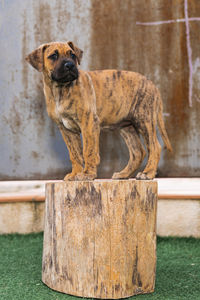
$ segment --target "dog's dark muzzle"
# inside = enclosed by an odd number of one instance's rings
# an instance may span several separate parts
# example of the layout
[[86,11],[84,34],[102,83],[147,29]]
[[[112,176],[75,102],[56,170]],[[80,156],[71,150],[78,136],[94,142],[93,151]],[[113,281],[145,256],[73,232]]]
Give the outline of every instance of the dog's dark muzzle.
[[51,75],[53,81],[56,81],[60,83],[64,83],[71,82],[77,79],[78,77],[78,70],[75,63],[73,61],[69,60],[64,60],[58,64],[55,68]]

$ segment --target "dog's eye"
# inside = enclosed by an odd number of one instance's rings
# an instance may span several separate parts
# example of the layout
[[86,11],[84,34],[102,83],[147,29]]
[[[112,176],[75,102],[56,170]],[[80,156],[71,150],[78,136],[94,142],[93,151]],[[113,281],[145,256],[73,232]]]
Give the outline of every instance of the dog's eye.
[[47,57],[50,59],[54,61],[58,59],[58,53],[56,52]]
[[73,60],[75,60],[76,59],[76,55],[72,52],[70,52],[70,55]]

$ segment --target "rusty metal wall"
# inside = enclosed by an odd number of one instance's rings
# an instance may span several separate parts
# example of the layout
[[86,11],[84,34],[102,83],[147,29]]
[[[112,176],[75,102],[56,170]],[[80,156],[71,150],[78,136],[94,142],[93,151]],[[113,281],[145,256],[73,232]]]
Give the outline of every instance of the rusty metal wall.
[[[28,66],[24,60],[25,55],[41,43],[58,40],[74,40],[84,51],[82,69],[88,69],[116,68],[136,71],[144,74],[156,84],[160,90],[163,98],[165,123],[175,152],[169,155],[164,149],[159,166],[158,176],[200,176],[200,56],[200,1],[196,0],[122,0],[78,0],[74,1],[16,0],[0,1],[0,36],[1,44],[0,67],[0,112],[1,148],[0,179],[61,178],[71,167],[67,150],[57,129],[48,117],[45,108],[40,74]],[[110,176],[113,171],[121,169],[128,159],[128,153],[126,147],[116,133],[111,134],[105,133],[101,135],[101,152],[102,162],[98,172],[101,177]]]
[[49,1],[37,0],[10,0],[8,1],[0,1],[0,38],[1,44],[0,67],[0,130],[1,134],[0,143],[0,179],[4,180],[9,179],[35,179],[62,178],[66,172],[70,172],[71,166],[67,150],[63,141],[61,135],[56,127],[47,115],[44,100],[41,74],[40,74],[27,64],[25,60],[26,55],[42,43],[58,40],[64,41],[71,40],[78,42],[80,46],[84,49],[86,59],[83,63],[83,68],[88,67],[88,60],[90,48],[88,44],[88,37],[90,34],[90,22],[89,18],[90,8],[90,2],[88,1],[53,0]]

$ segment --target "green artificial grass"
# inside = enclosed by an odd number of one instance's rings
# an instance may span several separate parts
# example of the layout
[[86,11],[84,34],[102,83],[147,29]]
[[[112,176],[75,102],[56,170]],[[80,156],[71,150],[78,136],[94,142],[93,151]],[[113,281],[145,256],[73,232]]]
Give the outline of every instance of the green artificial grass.
[[[22,235],[4,235],[0,236],[0,300],[39,300],[81,299],[75,297],[53,291],[43,284],[41,280],[42,241],[44,235],[40,234]],[[175,300],[180,299],[195,300],[200,299],[200,239],[188,238],[158,238],[157,249],[157,264],[156,289],[153,294],[140,295],[129,298],[139,299],[156,299]]]

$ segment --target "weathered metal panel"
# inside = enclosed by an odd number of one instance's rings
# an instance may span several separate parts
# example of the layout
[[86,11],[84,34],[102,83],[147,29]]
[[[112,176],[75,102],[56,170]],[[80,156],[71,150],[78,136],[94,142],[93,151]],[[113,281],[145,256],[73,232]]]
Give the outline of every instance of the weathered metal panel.
[[[0,132],[1,153],[0,174],[1,179],[61,178],[71,167],[67,150],[56,127],[48,117],[46,112],[42,88],[41,75],[29,66],[24,59],[27,53],[42,43],[58,40],[74,40],[84,51],[82,69],[91,69],[114,68],[131,70],[143,73],[156,84],[161,91],[164,104],[164,116],[167,128],[174,150],[172,155],[164,151],[159,166],[159,176],[200,176],[200,90],[200,1],[192,0],[148,0],[105,0],[101,1],[95,0],[74,1],[68,0],[53,1],[37,0],[12,0],[0,2],[0,35],[1,45],[0,68]],[[105,133],[101,137],[102,163],[98,171],[102,177],[109,176],[113,171],[121,168],[128,158],[128,152],[123,142],[114,134]]]
[[[24,57],[31,51],[42,43],[58,40],[64,41],[71,40],[78,42],[85,52],[86,58],[89,56],[88,37],[90,31],[89,18],[90,1],[58,1],[54,0],[50,1],[30,0],[9,0],[11,1],[0,1],[0,36],[1,44],[0,67],[0,109],[1,113],[0,124],[1,137],[0,142],[1,146],[0,151],[1,160],[0,165],[0,179],[14,179],[53,178],[57,177],[62,178],[66,172],[70,170],[71,166],[67,150],[63,141],[61,135],[56,127],[47,115],[44,100],[41,75],[27,64]],[[83,63],[83,68],[87,67],[87,58]]]
[[91,56],[91,68],[119,68],[136,71],[144,74],[156,84],[160,90],[163,98],[164,106],[164,117],[168,133],[174,149],[174,153],[170,154],[164,151],[159,165],[158,175],[163,176],[200,176],[200,90],[200,10],[200,1],[190,0],[159,0],[155,1],[135,0],[119,1],[121,0],[105,0],[103,1],[92,1],[92,22],[91,53],[96,54]]

